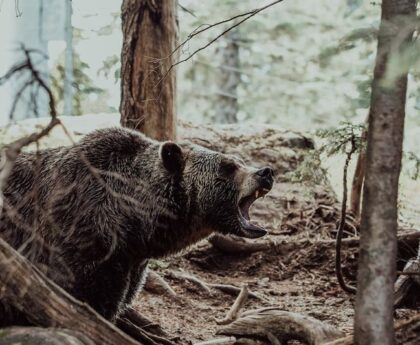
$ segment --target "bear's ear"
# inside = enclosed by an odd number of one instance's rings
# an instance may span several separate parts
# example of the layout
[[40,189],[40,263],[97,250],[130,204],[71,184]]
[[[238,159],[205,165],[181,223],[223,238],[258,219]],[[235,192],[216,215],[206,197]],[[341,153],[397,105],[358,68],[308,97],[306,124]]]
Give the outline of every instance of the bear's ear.
[[184,169],[185,165],[185,160],[183,152],[180,146],[172,142],[168,141],[161,144],[159,151],[159,155],[165,168],[171,173],[178,174],[182,173]]

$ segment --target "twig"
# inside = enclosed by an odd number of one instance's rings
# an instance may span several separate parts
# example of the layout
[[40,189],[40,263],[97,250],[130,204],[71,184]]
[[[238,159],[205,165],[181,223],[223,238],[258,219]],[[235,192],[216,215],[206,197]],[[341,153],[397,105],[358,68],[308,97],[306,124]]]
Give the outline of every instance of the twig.
[[[0,205],[3,201],[3,197],[1,194],[5,187],[7,180],[13,169],[14,163],[23,147],[27,146],[37,141],[48,134],[60,122],[57,117],[54,97],[49,87],[40,76],[38,72],[33,65],[32,60],[30,55],[32,51],[22,46],[21,48],[24,53],[26,58],[23,62],[12,67],[4,76],[0,78],[0,85],[7,81],[16,74],[28,69],[31,73],[31,77],[30,82],[25,83],[23,88],[18,93],[17,97],[19,97],[23,91],[23,89],[33,84],[37,84],[48,94],[51,120],[47,126],[37,133],[33,133],[30,135],[17,140],[6,146],[3,152],[4,161],[0,173]],[[13,105],[12,110],[13,112],[14,107]]]
[[232,322],[237,319],[239,311],[240,311],[246,302],[248,298],[248,290],[246,285],[244,285],[241,290],[239,294],[231,308],[224,319],[216,319],[216,323],[219,325],[226,325]]
[[216,26],[235,20],[235,19],[244,17],[218,35],[209,42],[203,46],[197,49],[186,57],[186,58],[179,60],[175,63],[171,65],[157,84],[158,85],[163,81],[172,70],[176,66],[191,59],[195,55],[208,47],[216,41],[227,33],[240,25],[252,17],[268,8],[273,6],[285,0],[277,0],[270,3],[265,6],[255,9],[245,13],[237,15],[227,19],[208,25],[204,29],[197,30],[192,33],[179,45],[175,48],[167,58],[171,57],[194,37]]
[[348,286],[345,281],[342,273],[341,260],[341,246],[344,227],[346,223],[346,217],[347,191],[347,173],[349,164],[353,154],[356,150],[355,137],[352,133],[351,142],[351,147],[349,152],[347,152],[346,157],[343,174],[343,193],[341,213],[341,217],[339,226],[336,237],[336,247],[335,268],[338,281],[340,286],[345,292],[354,294],[356,292],[356,288],[352,286]]
[[236,342],[236,338],[234,337],[225,337],[221,338],[213,339],[197,343],[193,344],[196,345],[216,345],[233,344]]

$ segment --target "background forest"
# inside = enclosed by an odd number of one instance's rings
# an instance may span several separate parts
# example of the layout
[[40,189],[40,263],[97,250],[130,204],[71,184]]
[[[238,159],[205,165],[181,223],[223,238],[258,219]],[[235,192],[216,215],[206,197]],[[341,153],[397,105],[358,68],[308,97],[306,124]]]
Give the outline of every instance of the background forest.
[[[415,0],[321,0],[317,1],[185,0],[0,0],[0,77],[0,345],[26,337],[67,344],[223,345],[304,344],[325,345],[419,345],[420,333],[420,209],[420,68],[419,3]],[[185,141],[208,149],[192,148]]]
[[[311,4],[301,0],[283,2],[253,17],[177,67],[177,118],[199,124],[220,123],[266,123],[314,134],[316,130],[337,127],[345,120],[353,124],[364,124],[369,110],[370,90],[376,53],[377,35],[381,8],[380,3],[364,0],[331,1],[321,0]],[[74,73],[73,114],[117,113],[120,102],[120,54],[122,42],[120,3],[116,1],[94,1],[72,0],[73,54]],[[406,154],[401,179],[401,210],[406,222],[418,224],[418,215],[414,206],[420,202],[420,183],[414,179],[418,171],[417,151],[420,146],[420,68],[415,49],[393,64],[387,73],[389,79],[411,66],[408,81],[404,150]],[[178,7],[179,38],[181,42],[196,30],[214,22],[255,8],[255,1],[205,1],[183,0]],[[58,100],[58,111],[63,113],[64,49],[63,41],[50,41],[48,48],[50,58],[48,62],[53,90]],[[228,28],[229,23],[206,31],[190,40],[180,51],[181,60]],[[331,158],[323,157],[323,165],[328,169],[333,187],[341,195],[341,177],[344,158],[337,155]],[[269,1],[258,3],[264,5]]]

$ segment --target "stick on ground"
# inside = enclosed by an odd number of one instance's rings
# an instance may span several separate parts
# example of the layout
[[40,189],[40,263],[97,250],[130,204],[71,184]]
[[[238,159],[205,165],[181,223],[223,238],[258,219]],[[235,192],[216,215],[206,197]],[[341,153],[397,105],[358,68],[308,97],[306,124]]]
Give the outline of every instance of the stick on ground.
[[235,301],[231,308],[224,319],[216,319],[216,323],[219,325],[226,325],[232,322],[237,319],[239,312],[247,301],[249,293],[246,285],[244,285],[241,290],[241,291]]

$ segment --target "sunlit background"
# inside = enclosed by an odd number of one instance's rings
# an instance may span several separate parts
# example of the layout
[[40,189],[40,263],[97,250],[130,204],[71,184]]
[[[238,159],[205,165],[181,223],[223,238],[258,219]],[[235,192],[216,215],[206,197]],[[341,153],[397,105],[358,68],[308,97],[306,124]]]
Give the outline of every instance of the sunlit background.
[[[237,109],[237,121],[241,123],[270,123],[286,128],[305,131],[336,126],[343,120],[361,124],[365,121],[370,100],[370,86],[376,53],[377,33],[380,16],[380,4],[369,0],[351,0],[341,1],[321,0],[314,2],[302,0],[285,0],[250,19],[206,49],[180,65],[177,70],[178,106],[177,112],[180,119],[201,123],[217,123],[217,105],[228,99],[235,100]],[[30,48],[40,49],[49,59],[39,59],[38,66],[49,81],[58,100],[58,111],[64,113],[64,72],[66,41],[69,37],[66,33],[66,18],[71,18],[72,28],[73,86],[72,115],[118,113],[120,98],[120,58],[122,39],[120,14],[121,0],[73,0],[71,17],[62,0],[0,0],[0,74],[4,74],[21,56],[17,49],[20,41]],[[271,1],[180,0],[178,8],[180,42],[197,28],[263,6]],[[405,151],[419,152],[420,144],[420,69],[419,62],[410,69],[407,104]],[[206,31],[192,39],[182,50],[180,58],[185,58],[217,36],[232,22]],[[17,80],[14,85],[0,86],[0,124],[8,123],[13,98],[21,84]],[[406,207],[414,210],[419,187],[403,177],[402,197],[407,199]],[[35,116],[29,99],[24,100],[16,109],[14,120]],[[47,116],[47,98],[41,94],[37,98],[38,116]],[[233,49],[236,66],[232,67],[226,49]],[[230,76],[237,81],[227,91],[225,81]]]

